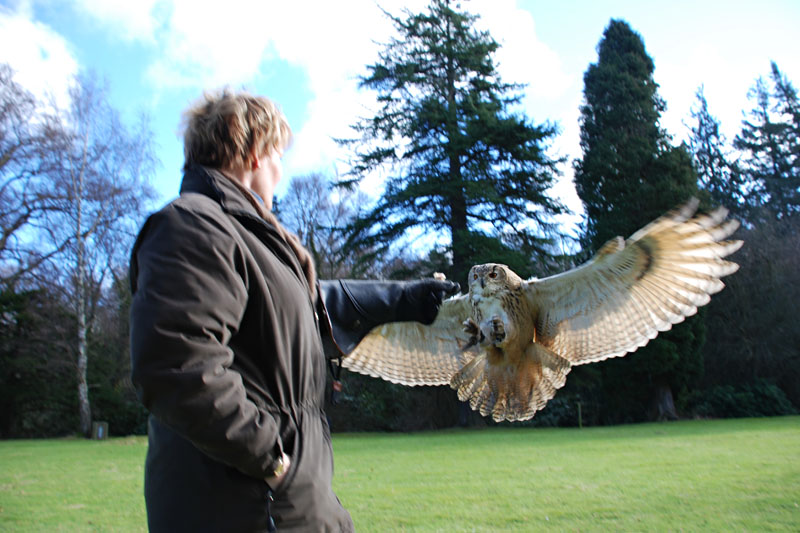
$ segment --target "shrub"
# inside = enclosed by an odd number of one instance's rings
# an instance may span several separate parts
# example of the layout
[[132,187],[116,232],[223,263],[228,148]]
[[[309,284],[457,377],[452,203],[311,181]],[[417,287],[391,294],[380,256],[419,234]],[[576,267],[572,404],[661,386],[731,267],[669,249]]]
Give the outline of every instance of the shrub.
[[736,386],[728,385],[718,386],[705,391],[700,391],[694,394],[689,403],[690,410],[695,416],[724,418],[745,417],[759,417],[797,414],[796,410],[788,399],[783,390],[771,383],[761,380],[751,384]]
[[143,435],[147,433],[147,412],[140,402],[129,397],[124,388],[119,386],[115,387],[104,386],[92,391],[91,399],[92,405],[92,418],[97,421],[104,421],[109,423],[108,431],[110,435],[118,436],[137,435]]

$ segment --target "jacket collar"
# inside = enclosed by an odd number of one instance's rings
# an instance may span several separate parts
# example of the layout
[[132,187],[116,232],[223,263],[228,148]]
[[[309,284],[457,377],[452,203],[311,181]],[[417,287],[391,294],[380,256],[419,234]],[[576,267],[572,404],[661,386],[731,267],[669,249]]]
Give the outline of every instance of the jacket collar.
[[[224,210],[234,213],[242,213],[261,218],[255,208],[245,196],[243,191],[219,170],[197,164],[193,164],[185,171],[180,190],[180,194],[192,192],[202,194],[218,202]],[[258,195],[252,195],[259,200]]]
[[[243,221],[247,219],[256,223],[262,230],[261,234],[270,236],[270,247],[295,273],[305,283],[311,298],[313,308],[316,297],[316,276],[311,258],[302,247],[296,237],[290,235],[282,227],[273,214],[265,209],[266,219],[245,195],[248,194],[247,189],[238,185],[218,170],[193,163],[186,169],[179,193],[199,193],[219,203],[222,209]],[[255,201],[261,202],[260,198],[254,193],[250,192]],[[266,228],[266,234],[262,233]]]

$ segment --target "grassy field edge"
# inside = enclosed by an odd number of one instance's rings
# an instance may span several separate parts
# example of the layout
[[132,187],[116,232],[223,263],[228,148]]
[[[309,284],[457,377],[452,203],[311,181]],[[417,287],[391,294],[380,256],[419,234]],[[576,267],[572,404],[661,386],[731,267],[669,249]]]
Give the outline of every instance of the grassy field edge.
[[[700,530],[800,531],[800,417],[771,418],[697,421],[586,428],[506,428],[462,429],[404,434],[362,433],[334,434],[335,464],[334,490],[353,517],[358,531],[584,531],[621,530],[629,531]],[[97,441],[66,439],[0,441],[0,531],[146,531],[142,486],[146,437],[129,437]]]

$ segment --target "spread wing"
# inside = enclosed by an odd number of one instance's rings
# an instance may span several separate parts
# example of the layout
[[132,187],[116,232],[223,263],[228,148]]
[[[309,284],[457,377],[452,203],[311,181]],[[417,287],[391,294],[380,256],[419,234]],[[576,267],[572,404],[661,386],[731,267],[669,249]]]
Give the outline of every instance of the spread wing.
[[447,385],[451,378],[473,355],[462,352],[460,346],[468,343],[468,336],[464,333],[462,322],[470,315],[470,306],[466,294],[443,301],[434,323],[428,326],[415,322],[395,322],[375,327],[343,361],[344,367],[360,373],[406,385]]
[[739,265],[722,259],[740,248],[742,241],[724,241],[739,225],[735,220],[726,220],[727,210],[719,209],[710,214],[690,218],[698,207],[696,200],[663,216],[640,230],[625,241],[619,238],[608,241],[588,263],[562,274],[527,283],[526,294],[534,314],[536,341],[575,364],[583,364],[623,355],[643,346],[652,338],[693,314],[724,286],[720,278],[736,271]]

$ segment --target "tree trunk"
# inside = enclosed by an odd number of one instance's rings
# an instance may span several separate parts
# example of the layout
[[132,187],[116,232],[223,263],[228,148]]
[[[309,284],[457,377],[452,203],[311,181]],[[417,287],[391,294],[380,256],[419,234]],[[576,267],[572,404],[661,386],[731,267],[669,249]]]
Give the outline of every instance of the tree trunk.
[[89,398],[87,377],[88,361],[85,316],[81,314],[78,318],[79,325],[78,336],[77,378],[78,384],[79,413],[80,417],[80,431],[85,437],[90,437],[91,425],[91,410]]
[[654,396],[651,404],[650,415],[651,419],[659,421],[673,421],[678,419],[677,413],[675,407],[673,397],[670,386],[661,384],[657,386],[654,392]]
[[88,132],[84,139],[84,161],[78,174],[75,193],[76,213],[75,235],[77,248],[76,257],[76,284],[75,297],[77,321],[77,372],[80,432],[86,437],[90,437],[91,425],[91,409],[90,405],[87,379],[88,361],[87,338],[87,296],[85,270],[85,241],[86,237],[83,233],[83,216],[84,172],[88,142]]
[[[83,235],[78,235],[77,280],[76,300],[77,322],[77,375],[80,423],[80,432],[89,438],[91,427],[91,410],[89,397],[87,377],[88,363],[87,330],[88,332],[86,302],[87,294],[84,267],[84,239]],[[78,218],[80,222],[80,204],[79,200]]]
[[[451,26],[448,18],[447,23],[447,44],[448,48],[447,59],[447,98],[448,118],[447,122],[448,138],[448,144],[447,148],[449,168],[448,182],[453,183],[461,183],[462,178],[461,157],[458,141],[460,134],[458,126],[458,112],[456,98],[457,91],[455,84],[456,74],[453,60]],[[468,271],[471,265],[467,264],[466,244],[463,240],[468,239],[467,204],[462,188],[455,188],[450,200],[450,225],[453,262],[451,278],[460,283],[465,283]]]
[[451,215],[450,226],[452,249],[452,258],[453,262],[452,266],[451,279],[462,284],[462,289],[467,287],[463,285],[467,280],[468,271],[471,265],[467,264],[466,256],[467,245],[464,241],[468,234],[467,229],[467,225],[466,206],[463,198],[455,198],[451,200]]

